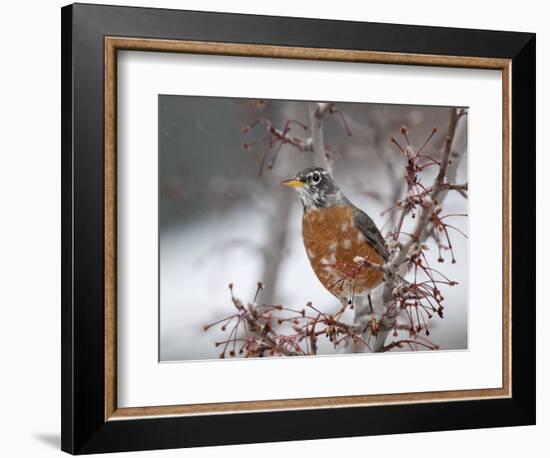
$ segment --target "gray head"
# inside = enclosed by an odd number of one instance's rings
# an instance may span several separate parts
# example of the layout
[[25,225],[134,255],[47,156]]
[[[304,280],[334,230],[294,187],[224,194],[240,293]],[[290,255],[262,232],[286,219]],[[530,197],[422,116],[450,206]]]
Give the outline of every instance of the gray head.
[[283,181],[284,185],[294,188],[298,194],[303,204],[305,210],[328,208],[349,203],[338,187],[337,187],[329,173],[325,169],[318,167],[304,169],[297,173],[295,177],[287,180]]

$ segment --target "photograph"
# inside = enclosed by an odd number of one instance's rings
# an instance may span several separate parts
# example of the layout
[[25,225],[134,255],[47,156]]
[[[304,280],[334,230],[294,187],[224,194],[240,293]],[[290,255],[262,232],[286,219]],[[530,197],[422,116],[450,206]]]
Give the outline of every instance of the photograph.
[[402,352],[468,351],[468,286],[469,264],[468,237],[468,107],[297,100],[279,100],[159,94],[158,98],[159,362],[174,362],[219,359],[341,355]]

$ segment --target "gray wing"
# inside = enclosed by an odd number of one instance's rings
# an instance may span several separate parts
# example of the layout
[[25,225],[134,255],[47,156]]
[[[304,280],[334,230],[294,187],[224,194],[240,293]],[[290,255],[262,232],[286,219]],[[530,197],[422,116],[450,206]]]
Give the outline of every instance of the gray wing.
[[384,238],[381,234],[373,220],[364,212],[356,207],[353,207],[353,218],[356,225],[367,240],[383,258],[387,262],[389,259],[389,253],[386,247]]

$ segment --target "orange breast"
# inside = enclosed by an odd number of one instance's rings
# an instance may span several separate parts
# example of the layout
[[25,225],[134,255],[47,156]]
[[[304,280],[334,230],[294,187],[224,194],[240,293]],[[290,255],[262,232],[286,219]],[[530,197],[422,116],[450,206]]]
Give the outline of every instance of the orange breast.
[[378,270],[366,267],[357,262],[357,256],[377,264],[383,264],[384,260],[354,225],[352,208],[340,206],[328,209],[310,210],[304,213],[302,224],[302,232],[305,248],[313,270],[325,288],[341,300],[345,300],[365,294],[379,285],[383,279],[383,273]]

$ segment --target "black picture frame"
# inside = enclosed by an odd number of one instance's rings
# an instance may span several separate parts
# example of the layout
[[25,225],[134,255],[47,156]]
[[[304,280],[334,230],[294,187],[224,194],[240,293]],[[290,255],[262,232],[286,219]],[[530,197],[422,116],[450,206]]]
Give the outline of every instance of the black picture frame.
[[[233,14],[79,4],[62,7],[62,207],[62,450],[76,454],[356,436],[535,424],[535,256],[524,255],[535,251],[535,34],[508,32]],[[508,398],[284,411],[105,420],[104,225],[104,40],[105,36],[203,41],[437,55],[511,59],[512,225],[512,396]]]

